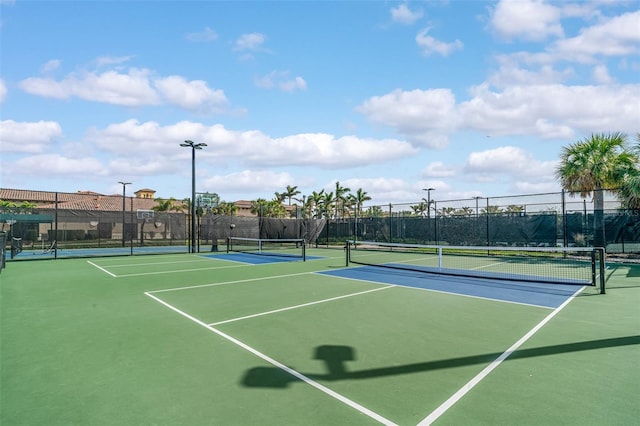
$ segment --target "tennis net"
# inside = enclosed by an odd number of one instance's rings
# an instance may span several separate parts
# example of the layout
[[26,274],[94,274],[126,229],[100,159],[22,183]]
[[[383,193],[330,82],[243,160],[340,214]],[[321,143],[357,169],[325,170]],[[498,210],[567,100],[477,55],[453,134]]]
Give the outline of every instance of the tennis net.
[[348,241],[346,246],[347,266],[351,263],[448,275],[516,281],[522,281],[599,286],[600,292],[604,294],[604,250],[600,248],[585,247],[575,248],[525,247],[509,247],[439,246],[361,241]]
[[291,258],[295,258],[306,261],[305,239],[263,239],[255,238],[229,237],[227,240],[227,253],[237,252],[261,255],[266,255]]

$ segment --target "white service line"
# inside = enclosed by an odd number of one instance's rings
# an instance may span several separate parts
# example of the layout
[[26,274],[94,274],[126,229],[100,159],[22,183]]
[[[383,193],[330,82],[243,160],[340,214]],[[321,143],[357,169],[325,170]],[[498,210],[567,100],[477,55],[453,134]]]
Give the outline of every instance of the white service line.
[[301,272],[303,273],[298,273],[275,276],[251,278],[241,280],[229,281],[217,283],[212,283],[199,285],[195,285],[183,287],[176,287],[172,288],[149,291],[149,293],[157,293],[175,291],[185,290],[208,287],[241,283],[274,279],[296,276],[312,274],[315,272]]
[[482,380],[505,360],[517,350],[538,331],[545,325],[569,303],[586,287],[581,287],[569,298],[561,305],[553,311],[532,329],[479,373],[418,424],[418,426],[425,426],[430,425],[435,421],[456,403]]
[[150,275],[169,274],[176,273],[189,272],[209,270],[215,270],[233,268],[238,268],[244,265],[234,265],[232,266],[217,266],[202,268],[196,268],[176,270],[162,271],[158,271],[141,273],[123,274],[117,277],[129,277]]
[[319,383],[292,369],[235,338],[203,322],[173,306],[148,292],[145,292],[146,295],[161,304],[179,314],[242,348],[267,362],[280,369],[288,373],[311,386],[366,415],[382,424],[389,426],[396,426],[396,424],[376,413]]
[[310,306],[317,304],[328,302],[364,294],[387,289],[395,287],[395,285],[389,285],[387,286],[349,294],[335,297],[302,304],[264,312],[250,315],[217,322],[208,324],[210,326],[214,326],[228,323],[252,318],[267,315],[286,311]]
[[109,275],[113,277],[117,277],[116,275],[101,267],[94,263],[90,261],[88,261],[86,262],[93,266]]

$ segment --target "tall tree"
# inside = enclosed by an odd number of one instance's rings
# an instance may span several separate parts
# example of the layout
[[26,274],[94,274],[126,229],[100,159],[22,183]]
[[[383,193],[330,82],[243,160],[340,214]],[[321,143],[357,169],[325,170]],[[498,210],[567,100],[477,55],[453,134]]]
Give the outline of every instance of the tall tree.
[[212,209],[213,214],[221,215],[234,216],[236,212],[237,213],[239,209],[238,206],[231,202],[221,201],[218,205],[218,206]]
[[284,198],[288,199],[288,205],[291,205],[291,201],[295,196],[300,194],[302,192],[298,190],[297,191],[298,186],[291,186],[287,185],[285,192],[281,193],[281,194]]
[[335,188],[335,201],[334,205],[335,207],[335,216],[336,220],[339,217],[344,216],[344,206],[347,199],[347,195],[351,190],[350,188],[341,186],[339,181],[336,181]]
[[619,195],[623,205],[626,208],[634,210],[640,210],[640,132],[636,136],[636,143],[630,151],[635,157],[635,166],[624,179]]
[[372,199],[362,188],[358,188],[356,192],[353,196],[353,200],[355,201],[356,211],[357,215],[360,216],[362,215],[362,209],[363,205],[366,201],[370,201]]
[[414,215],[419,216],[426,216],[427,207],[427,203],[425,202],[420,202],[419,204],[415,205],[411,205],[410,207],[412,210]]
[[333,208],[336,203],[336,199],[333,192],[325,192],[322,197],[320,205],[321,205],[322,216],[326,217],[328,219],[330,216],[330,212]]
[[564,147],[561,154],[560,163],[555,173],[563,188],[572,194],[579,194],[583,199],[593,194],[594,208],[594,245],[598,247],[605,247],[604,222],[604,190],[620,188],[627,176],[635,170],[635,156],[626,148],[626,135],[621,132],[593,134],[589,137]]
[[322,217],[321,210],[324,193],[324,189],[319,192],[315,191],[314,190],[307,200],[307,205],[311,213],[313,218],[318,218]]
[[168,199],[155,198],[155,202],[156,200],[156,205],[152,207],[152,210],[160,212],[164,212],[172,210],[174,208],[174,204],[178,201],[174,198],[172,197]]

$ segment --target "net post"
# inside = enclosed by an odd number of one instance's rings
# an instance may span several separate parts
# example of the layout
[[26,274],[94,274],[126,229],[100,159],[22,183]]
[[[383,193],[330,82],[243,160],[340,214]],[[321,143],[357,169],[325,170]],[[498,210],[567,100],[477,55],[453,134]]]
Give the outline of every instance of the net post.
[[302,243],[302,256],[303,262],[306,262],[306,241],[302,240],[301,245]]
[[345,266],[348,267],[350,262],[350,241],[346,241],[345,246],[345,251],[346,255]]
[[226,239],[226,252],[227,254],[231,252],[231,239],[232,238],[228,237]]
[[441,271],[442,271],[443,255],[443,248],[442,246],[438,246],[438,270]]
[[591,251],[591,282],[593,286],[597,286],[597,264],[598,250],[599,249],[595,248]]
[[606,253],[604,248],[598,248],[598,253],[600,260],[599,264],[600,274],[599,280],[600,290],[600,294],[605,294],[605,271]]

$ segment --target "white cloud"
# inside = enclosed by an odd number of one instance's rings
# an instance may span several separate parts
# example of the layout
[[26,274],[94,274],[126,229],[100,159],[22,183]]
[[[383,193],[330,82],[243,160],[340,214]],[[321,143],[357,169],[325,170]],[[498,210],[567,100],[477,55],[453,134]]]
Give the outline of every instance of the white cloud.
[[536,69],[531,69],[523,68],[518,62],[517,58],[512,55],[503,55],[496,58],[500,64],[499,69],[488,77],[486,81],[495,87],[502,88],[520,85],[534,85],[560,83],[564,82],[575,76],[575,69],[568,67],[560,70],[556,69],[551,65],[543,65]]
[[449,89],[443,89],[417,90],[407,91],[396,90],[385,95],[369,98],[355,109],[366,116],[373,122],[393,127],[397,133],[405,135],[409,141],[416,145],[434,148],[441,148],[447,145],[449,133],[458,126],[458,114],[455,107],[455,97]]
[[415,39],[418,46],[422,49],[422,53],[427,56],[436,53],[446,57],[455,50],[459,50],[463,48],[463,44],[459,39],[449,43],[440,41],[428,35],[430,28],[425,28],[417,34]]
[[158,95],[151,86],[149,78],[150,70],[134,68],[124,75],[115,71],[106,71],[100,74],[88,72],[81,75],[70,74],[65,79],[58,81],[48,78],[28,78],[20,82],[20,87],[28,93],[45,97],[64,99],[75,97],[86,100],[126,106],[157,105],[159,101]]
[[413,11],[410,9],[406,3],[404,3],[390,10],[392,21],[397,23],[404,24],[413,24],[423,16],[423,11],[420,9]]
[[596,83],[601,84],[610,84],[614,83],[614,80],[608,72],[608,68],[604,65],[599,65],[593,68],[593,79]]
[[265,89],[271,89],[276,87],[283,91],[290,92],[297,90],[306,90],[306,82],[302,77],[298,76],[294,78],[289,78],[289,71],[272,71],[272,72],[259,78],[253,79],[257,87]]
[[265,41],[265,36],[260,33],[250,33],[248,34],[244,34],[237,39],[234,45],[234,50],[241,51],[249,50],[251,51],[262,50],[262,46]]
[[298,134],[270,140],[267,145],[247,144],[247,150],[244,154],[246,160],[258,165],[312,165],[323,168],[333,168],[365,166],[376,163],[384,163],[390,160],[414,155],[417,151],[405,142],[393,139],[370,139],[353,136],[346,136],[337,138],[330,134],[316,133],[308,134]]
[[11,120],[4,120],[0,122],[0,143],[3,152],[41,153],[45,148],[55,143],[55,139],[62,135],[62,131],[61,127],[57,122],[49,121],[27,122],[18,122]]
[[574,139],[576,134],[615,130],[630,133],[636,132],[640,101],[640,85],[580,86],[568,86],[556,84],[549,85],[513,86],[501,91],[491,91],[487,85],[479,85],[472,90],[473,98],[459,105],[458,110],[465,127],[494,135],[535,135],[544,138]]
[[636,11],[617,16],[582,30],[578,36],[556,41],[548,50],[559,60],[573,60],[581,62],[592,62],[595,55],[609,56],[636,55],[640,52],[640,11]]
[[107,169],[97,159],[88,157],[86,158],[69,158],[56,154],[41,155],[31,156],[19,159],[11,163],[11,169],[16,171],[19,170],[43,170],[43,166],[46,171],[47,178],[54,177],[75,177],[83,180],[87,176],[94,176],[98,175],[103,176],[107,175]]
[[444,148],[448,143],[449,135],[458,130],[472,130],[491,135],[533,135],[546,139],[573,140],[578,135],[615,130],[632,134],[637,132],[637,124],[640,113],[640,84],[630,85],[592,85],[576,86],[557,84],[506,85],[503,90],[493,90],[486,82],[470,89],[470,100],[458,103],[449,89],[439,89],[406,91],[396,90],[385,95],[369,98],[355,109],[373,122],[392,127],[395,132],[404,136],[414,145],[432,148]]
[[426,177],[451,177],[457,175],[457,170],[453,167],[445,165],[443,162],[437,161],[429,163],[425,169],[421,172],[421,176]]
[[417,151],[406,142],[393,139],[366,139],[353,136],[336,137],[328,134],[299,134],[278,138],[272,138],[260,131],[232,131],[219,124],[211,126],[185,121],[168,126],[162,126],[155,122],[140,123],[135,120],[129,120],[124,122],[110,125],[102,130],[93,129],[87,136],[87,140],[104,150],[125,157],[140,157],[141,153],[147,153],[145,159],[155,155],[165,155],[173,158],[191,155],[185,150],[179,150],[178,145],[182,140],[188,139],[209,144],[197,155],[204,161],[210,161],[217,164],[221,159],[259,167],[274,166],[307,166],[311,165],[326,169],[362,166],[415,155]]
[[[226,175],[217,175],[205,179],[201,179],[202,185],[205,189],[218,192],[222,190],[226,192],[231,192],[235,191],[242,192],[255,192],[271,194],[281,190],[293,182],[299,182],[300,180],[285,172],[278,172],[271,170],[244,170]],[[267,195],[262,198],[268,198]]]
[[4,101],[6,98],[7,92],[7,88],[5,83],[3,79],[0,79],[0,103],[4,102]]
[[61,65],[61,61],[57,59],[52,59],[54,60],[50,60],[42,66],[41,71],[43,73],[48,73],[54,71],[60,67]]
[[99,67],[117,65],[127,62],[133,58],[132,54],[125,56],[121,56],[117,57],[113,56],[105,56],[99,57],[96,61],[96,66]]
[[557,7],[540,0],[501,0],[492,10],[490,23],[491,29],[495,32],[498,37],[508,40],[519,39],[533,41],[539,41],[544,40],[550,37],[562,37],[564,32],[560,22],[561,16],[561,10]]
[[553,161],[537,161],[532,154],[519,147],[509,146],[506,146],[479,152],[474,152],[469,155],[464,168],[465,173],[484,175],[488,175],[507,174],[515,177],[530,176],[540,177],[546,180],[554,176],[554,170],[557,162]]
[[199,80],[188,81],[179,76],[157,77],[148,69],[131,68],[125,74],[116,70],[110,70],[102,72],[86,72],[79,74],[71,73],[61,80],[33,77],[20,81],[20,87],[29,94],[58,99],[68,99],[76,97],[85,100],[132,107],[154,105],[159,105],[166,101],[170,104],[187,110],[205,112],[219,112],[227,105],[227,99],[222,90],[209,88],[206,82]]
[[206,27],[201,31],[188,33],[185,37],[187,40],[195,42],[205,42],[214,41],[218,39],[218,35],[215,31],[208,27]]
[[171,104],[181,107],[188,110],[198,110],[206,112],[219,112],[228,102],[223,90],[213,90],[208,87],[206,81],[198,80],[186,81],[183,77],[177,76],[172,76],[154,80],[154,85],[158,90],[161,96]]

